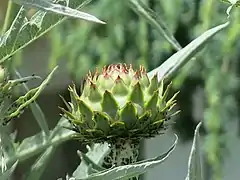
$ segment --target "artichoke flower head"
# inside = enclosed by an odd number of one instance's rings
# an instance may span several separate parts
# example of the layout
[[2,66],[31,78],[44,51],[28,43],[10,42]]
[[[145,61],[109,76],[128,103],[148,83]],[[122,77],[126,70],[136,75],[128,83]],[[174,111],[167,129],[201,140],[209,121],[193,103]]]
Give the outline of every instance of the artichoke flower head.
[[[65,116],[73,126],[73,130],[77,132],[77,138],[86,142],[108,142],[111,146],[124,147],[125,145],[125,150],[129,148],[133,150],[139,146],[139,141],[144,138],[150,138],[162,133],[166,128],[166,121],[173,115],[168,113],[175,104],[175,94],[170,100],[166,101],[169,88],[169,85],[164,92],[163,85],[163,81],[158,82],[156,74],[151,80],[148,77],[145,69],[142,65],[136,72],[131,65],[121,64],[112,64],[103,68],[100,74],[96,69],[96,73],[90,73],[86,76],[82,94],[80,96],[77,94],[75,86],[69,88],[71,102],[68,106],[68,110],[63,109]],[[131,151],[132,157],[136,157],[138,155],[138,151]],[[115,162],[115,165],[127,164],[130,162],[121,162],[120,164]],[[125,153],[122,148],[119,153]],[[114,155],[120,157],[118,153]]]

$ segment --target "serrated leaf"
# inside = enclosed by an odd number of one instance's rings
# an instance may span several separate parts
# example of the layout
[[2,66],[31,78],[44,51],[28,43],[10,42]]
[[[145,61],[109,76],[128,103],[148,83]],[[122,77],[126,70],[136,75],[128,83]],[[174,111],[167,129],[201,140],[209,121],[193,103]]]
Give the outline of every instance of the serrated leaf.
[[[31,110],[41,129],[46,135],[49,135],[50,131],[48,126],[46,118],[43,112],[40,107],[36,101],[33,102],[33,103],[29,105]],[[23,88],[26,94],[29,90],[29,89],[25,83],[23,83]],[[17,78],[21,78],[21,76],[19,72],[17,71],[15,71],[15,74],[19,77]]]
[[199,130],[201,126],[202,123],[200,122],[197,126],[195,130],[193,142],[189,158],[188,167],[188,173],[186,178],[184,179],[187,180],[203,180],[202,172],[201,161],[200,151],[199,138]]
[[10,178],[16,168],[16,167],[18,163],[18,161],[16,161],[8,170],[3,172],[4,173],[0,173],[0,179],[2,180],[6,180]]
[[48,164],[56,149],[56,147],[50,146],[36,161],[31,167],[25,178],[25,180],[39,180],[41,177],[46,168],[47,168]]
[[179,51],[177,52],[169,58],[161,65],[157,68],[148,73],[148,76],[151,77],[155,75],[156,73],[158,76],[158,81],[160,81],[164,79],[169,79],[184,65],[198,52],[203,48],[206,43],[212,39],[214,35],[215,35],[219,32],[229,26],[229,22],[225,23],[217,26],[205,32],[197,38],[191,42],[185,47]]
[[[43,11],[39,10],[28,20],[25,15],[25,8],[21,7],[12,24],[7,32],[1,36],[0,37],[0,64],[11,57],[14,54],[38,38],[46,33],[54,27],[62,22],[67,19],[67,17],[56,14],[51,13],[47,13]],[[79,0],[71,0],[69,3],[69,7],[74,8],[72,9],[77,9],[81,8],[90,2],[89,0],[85,0],[84,2]]]
[[130,165],[120,166],[96,173],[94,173],[88,177],[82,178],[76,178],[79,180],[110,180],[121,179],[125,179],[138,176],[144,173],[151,168],[155,167],[155,166],[160,164],[164,162],[169,156],[172,153],[176,146],[178,140],[177,135],[174,143],[170,149],[163,155],[159,156],[161,157],[161,159],[157,158],[155,158],[148,160],[142,161],[144,162],[137,163]]
[[[93,144],[93,146],[88,148],[88,152],[86,154],[87,158],[88,158],[97,165],[100,166],[102,165],[103,160],[105,156],[109,153],[110,149],[107,143],[102,144],[96,143],[98,144]],[[84,161],[82,161],[75,171],[74,170],[73,176],[78,179],[79,178],[83,178],[89,176],[88,171],[88,166],[91,162],[86,160]]]
[[6,155],[7,156],[11,156],[15,154],[15,151],[14,140],[11,136],[7,131],[5,127],[1,126],[0,127],[0,147],[2,146],[3,149],[2,149]]
[[[13,2],[18,3],[18,4],[33,8],[41,9],[47,11],[63,15],[71,17],[78,18],[85,20],[103,24],[105,23],[94,16],[87,13],[82,12],[75,9],[73,9],[67,6],[64,6],[60,4],[56,4],[46,0],[13,0]],[[67,5],[69,0],[66,0],[67,3]]]
[[75,134],[75,132],[68,129],[62,127],[67,127],[69,124],[67,119],[63,118],[61,118],[59,122],[56,126],[51,132],[50,130],[50,136],[48,137],[42,132],[39,133],[35,135],[24,139],[16,149],[16,151],[15,155],[10,157],[6,157],[6,163],[7,165],[12,163],[16,161],[17,159],[20,162],[30,158],[44,151],[45,150],[50,146],[56,146],[68,140],[72,139]]
[[12,39],[14,40],[11,43],[13,46],[16,42],[15,39],[16,40],[18,35],[21,30],[21,28],[23,24],[27,19],[26,18],[26,12],[24,8],[22,7],[21,7],[18,12],[15,19],[13,21],[8,31],[2,36],[0,36],[0,47],[4,46],[4,48],[11,48],[9,40]]
[[97,164],[89,158],[86,154],[81,152],[82,151],[78,151],[77,153],[81,159],[81,161],[85,161],[85,164],[90,165],[91,164],[93,169],[95,169],[97,171],[102,171],[106,169],[102,167]]

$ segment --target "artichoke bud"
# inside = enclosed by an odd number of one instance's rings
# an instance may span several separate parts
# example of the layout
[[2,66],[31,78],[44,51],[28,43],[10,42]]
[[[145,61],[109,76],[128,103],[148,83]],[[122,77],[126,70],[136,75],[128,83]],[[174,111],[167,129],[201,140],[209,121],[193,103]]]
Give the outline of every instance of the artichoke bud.
[[[137,70],[133,69],[132,65],[120,64],[113,64],[108,66],[104,66],[101,73],[97,71],[94,73],[89,72],[86,77],[81,96],[77,94],[75,85],[69,88],[71,100],[70,105],[72,108],[66,112],[65,110],[65,115],[74,126],[78,126],[82,125],[88,129],[80,128],[81,132],[77,133],[78,138],[87,142],[92,141],[103,142],[105,141],[110,142],[114,138],[127,138],[140,139],[154,136],[162,133],[165,128],[165,120],[169,119],[168,112],[176,104],[175,99],[176,95],[175,95],[167,101],[167,96],[170,88],[169,84],[164,92],[163,82],[158,82],[157,75],[153,76],[150,80],[143,65]],[[96,137],[93,135],[95,131],[102,133]],[[72,120],[74,116],[76,119]]]
[[125,84],[123,80],[120,76],[117,76],[117,77],[114,84],[112,88],[112,91],[113,95],[118,96],[126,96],[128,93],[128,89]]
[[[107,168],[109,161],[113,162],[109,166],[132,163],[137,158],[133,155],[124,157],[123,156],[115,154],[123,152],[121,148],[126,147],[131,151],[128,155],[133,151],[135,155],[139,153],[136,149],[139,145],[139,141],[144,138],[150,138],[163,133],[163,132],[167,127],[167,123],[165,123],[173,114],[169,116],[169,112],[176,103],[175,100],[176,95],[175,95],[167,101],[170,87],[169,85],[164,92],[163,81],[158,82],[157,75],[153,76],[150,80],[145,69],[142,65],[136,72],[131,65],[121,64],[113,64],[108,66],[104,66],[101,73],[97,71],[94,73],[88,73],[86,77],[81,96],[77,95],[75,86],[69,88],[71,98],[70,107],[68,110],[64,110],[65,116],[73,126],[73,130],[77,131],[76,135],[78,139],[84,142],[92,142],[96,143],[101,142],[108,142],[111,147],[111,151],[108,157],[106,157],[105,162]],[[127,159],[127,162],[122,162]],[[120,143],[120,145],[115,144]]]
[[103,98],[101,105],[102,107],[102,111],[108,114],[111,118],[113,121],[116,117],[116,115],[119,108],[118,104],[111,93],[112,92],[110,92],[106,90],[104,93]]
[[93,102],[97,103],[95,102],[100,102],[102,98],[101,94],[98,89],[96,85],[97,84],[95,84],[92,82],[91,81],[89,95],[88,97],[89,101],[95,103]]

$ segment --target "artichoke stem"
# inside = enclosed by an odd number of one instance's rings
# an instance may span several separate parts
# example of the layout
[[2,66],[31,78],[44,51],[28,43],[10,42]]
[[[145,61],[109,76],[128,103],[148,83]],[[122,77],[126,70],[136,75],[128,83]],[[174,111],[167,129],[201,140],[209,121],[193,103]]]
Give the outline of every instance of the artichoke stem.
[[[125,165],[128,165],[137,162],[139,151],[140,144],[139,140],[125,139],[120,138],[122,139],[117,139],[110,142],[109,141],[110,150],[109,155],[104,158],[103,167],[108,168]],[[129,180],[138,180],[138,177],[132,177],[134,178],[130,178]]]

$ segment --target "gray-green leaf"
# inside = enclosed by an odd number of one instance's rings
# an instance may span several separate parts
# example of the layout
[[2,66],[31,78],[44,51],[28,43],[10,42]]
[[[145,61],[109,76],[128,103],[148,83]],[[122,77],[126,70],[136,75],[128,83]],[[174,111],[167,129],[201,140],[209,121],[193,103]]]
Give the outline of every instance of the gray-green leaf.
[[16,168],[16,167],[18,163],[18,161],[16,161],[10,168],[2,173],[2,175],[0,172],[0,179],[2,180],[6,180],[10,178]]
[[30,170],[26,176],[25,180],[39,180],[41,177],[45,169],[47,168],[48,164],[56,149],[56,147],[50,146],[36,161],[31,167]]
[[211,40],[213,36],[219,32],[229,26],[229,22],[225,23],[217,26],[205,32],[197,38],[191,42],[185,47],[179,51],[177,52],[169,58],[161,65],[157,68],[148,73],[148,77],[153,77],[156,73],[158,76],[158,80],[160,81],[163,79],[169,79],[184,65],[198,52],[202,49],[207,42]]
[[[87,177],[89,174],[88,175],[89,164],[92,164],[93,168],[96,167],[93,165],[97,164],[95,165],[101,166],[104,158],[109,151],[110,150],[107,143],[102,144],[96,143],[97,144],[93,144],[93,146],[88,148],[88,151],[85,155],[84,153],[82,158],[83,160],[74,172],[73,175],[74,177],[79,178]],[[98,170],[100,169],[96,168],[94,168]],[[95,163],[92,163],[93,162]]]
[[[1,36],[0,37],[0,64],[4,62],[4,61],[8,59],[17,52],[46,33],[58,24],[63,22],[63,21],[67,19],[67,16],[65,16],[53,13],[46,13],[46,11],[39,10],[28,20],[26,16],[26,12],[24,8],[25,7],[21,7],[12,24],[7,32]],[[83,2],[79,0],[71,0],[69,3],[69,7],[74,8],[72,9],[77,9],[81,8],[90,2],[89,0],[86,0]]]
[[8,165],[16,161],[16,160],[23,161],[32,157],[42,152],[48,148],[50,146],[56,146],[68,140],[70,140],[75,133],[74,131],[69,130],[65,128],[62,128],[68,126],[68,122],[65,118],[61,118],[59,122],[55,128],[51,131],[50,132],[50,137],[46,137],[46,135],[42,132],[39,133],[33,136],[24,139],[16,149],[16,151],[15,155],[10,156],[6,157],[6,164]]
[[188,172],[187,176],[185,180],[203,180],[202,172],[201,161],[200,151],[199,138],[199,130],[201,126],[202,123],[200,122],[197,126],[195,130],[193,142],[189,158],[188,167]]
[[158,31],[176,50],[178,50],[182,49],[181,45],[178,42],[165,24],[165,23],[154,11],[149,8],[140,0],[129,0],[129,2],[132,8],[135,12],[141,16]]
[[[21,5],[27,6],[33,8],[35,8],[51,12],[67,16],[77,18],[83,19],[85,20],[103,24],[105,23],[94,16],[69,7],[68,6],[64,6],[60,4],[56,4],[46,0],[14,0],[12,1]],[[68,5],[69,0],[66,0],[66,1]]]
[[108,180],[123,179],[127,179],[133,177],[138,176],[144,173],[151,168],[155,167],[155,166],[164,162],[169,156],[172,153],[176,146],[178,139],[177,135],[174,143],[170,149],[163,155],[159,156],[162,158],[160,159],[159,157],[148,160],[141,162],[136,163],[131,165],[120,166],[96,173],[94,173],[87,177],[83,178],[76,178],[79,180]]

